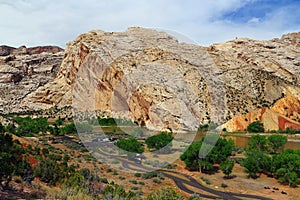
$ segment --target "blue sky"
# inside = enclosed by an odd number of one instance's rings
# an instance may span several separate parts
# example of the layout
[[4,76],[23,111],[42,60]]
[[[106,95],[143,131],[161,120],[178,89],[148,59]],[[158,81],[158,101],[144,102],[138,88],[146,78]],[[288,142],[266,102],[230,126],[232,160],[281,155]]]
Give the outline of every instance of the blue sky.
[[286,19],[285,24],[291,26],[299,24],[300,18],[300,10],[299,12],[300,5],[300,1],[298,0],[297,1],[293,0],[263,0],[259,1],[256,1],[250,2],[247,4],[234,11],[230,11],[223,15],[222,17],[235,23],[241,23],[254,22],[258,20],[261,21],[268,20],[268,18],[273,17],[269,15],[271,15],[277,12],[285,12],[285,15]]
[[211,1],[205,0],[100,0],[87,0],[83,1],[71,0],[0,0],[0,45],[4,44],[14,46],[27,45],[25,46],[48,45],[56,45],[64,47],[66,43],[72,40],[78,35],[85,32],[96,29],[108,31],[124,31],[127,27],[134,26],[140,26],[150,28],[157,28],[170,30],[178,32],[197,42],[198,44],[207,46],[214,43],[223,42],[234,39],[236,37],[247,37],[255,39],[269,39],[280,36],[285,33],[300,31],[300,1],[282,0],[218,0]]

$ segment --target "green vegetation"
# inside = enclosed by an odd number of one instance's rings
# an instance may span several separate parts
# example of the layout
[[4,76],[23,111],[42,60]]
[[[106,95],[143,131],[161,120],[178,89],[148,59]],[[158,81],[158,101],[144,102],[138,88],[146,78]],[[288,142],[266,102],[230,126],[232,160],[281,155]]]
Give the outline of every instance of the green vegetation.
[[157,177],[158,175],[158,173],[154,171],[150,172],[149,172],[142,174],[142,178],[146,179],[150,179],[154,177]]
[[[9,183],[12,179],[12,176],[19,176],[30,185],[35,177],[51,186],[54,186],[58,184],[67,191],[72,191],[72,195],[77,194],[90,195],[92,200],[99,194],[100,190],[96,190],[94,186],[97,182],[101,182],[103,180],[87,169],[76,170],[76,166],[67,164],[70,158],[68,155],[57,154],[45,148],[41,149],[30,145],[24,149],[17,140],[13,140],[11,134],[0,133],[0,156],[1,164],[0,166],[1,188],[7,188]],[[58,194],[59,199],[65,199],[65,196],[71,195],[70,193]]]
[[168,145],[173,139],[173,137],[171,133],[162,132],[160,134],[149,137],[145,140],[145,142],[149,148],[153,149],[158,150]]
[[38,118],[32,119],[29,117],[21,118],[23,117],[16,117],[14,118],[18,125],[18,127],[16,130],[16,135],[21,136],[27,136],[29,137],[40,132],[45,133],[47,132],[49,125],[46,118]]
[[120,148],[126,151],[134,153],[143,153],[144,151],[144,149],[138,141],[138,140],[134,138],[129,138],[131,139],[121,139],[116,142],[115,145]]
[[226,176],[226,177],[230,177],[229,176],[232,172],[234,164],[234,161],[228,159],[226,160],[220,164],[220,168],[222,171]]
[[248,132],[255,133],[263,133],[265,130],[263,125],[264,124],[259,121],[255,121],[248,125],[247,130]]
[[209,179],[202,176],[202,177],[199,178],[204,181],[207,185],[210,185],[211,183]]
[[163,188],[152,192],[147,196],[146,200],[171,200],[169,199],[176,200],[184,200],[184,198],[181,194],[177,193],[174,189],[170,188]]
[[261,135],[257,134],[252,136],[251,137],[251,141],[248,143],[249,149],[264,151],[268,150],[267,149],[267,144],[268,142],[266,136]]
[[263,173],[272,175],[279,180],[282,184],[287,184],[291,187],[295,187],[299,184],[300,172],[300,150],[294,150],[288,149],[283,152],[283,148],[287,141],[287,137],[280,135],[273,135],[269,137],[254,135],[251,142],[249,142],[249,147],[246,151],[246,158],[243,162],[243,166],[245,167],[245,171],[249,174],[250,177],[257,178],[259,174]]
[[137,199],[137,197],[135,193],[131,191],[127,192],[126,192],[122,186],[115,184],[111,185],[106,186],[102,192],[103,197],[102,198],[102,199],[107,200],[118,200],[122,199],[127,200],[133,200]]
[[24,149],[22,147],[18,141],[13,141],[12,136],[8,134],[0,133],[0,159],[1,163],[0,168],[0,185],[5,188],[6,188],[11,180],[13,175],[18,175],[22,177],[25,181],[31,182],[32,178],[31,179],[32,171],[29,165],[28,161],[21,156],[21,155],[25,153]]
[[272,135],[268,137],[268,144],[269,152],[272,154],[277,154],[283,151],[284,146],[287,142],[287,137],[283,136],[284,135],[280,135],[276,134],[278,135]]
[[109,118],[99,118],[95,119],[97,118],[90,119],[89,118],[88,123],[95,126],[97,125],[104,126],[133,126],[137,124],[135,124],[131,121],[130,120],[122,119],[113,118],[107,117]]
[[[209,122],[208,124],[199,125],[198,130],[198,132],[202,133],[206,132],[210,130],[215,130],[218,125],[217,124],[213,122]],[[226,132],[226,129],[225,130]]]
[[[189,146],[187,150],[180,156],[180,159],[184,161],[187,168],[191,169],[192,170],[199,170],[205,172],[209,172],[213,170],[213,165],[217,163],[219,164],[220,163],[226,160],[228,156],[232,154],[233,145],[233,141],[224,139],[221,138],[217,141],[215,146],[212,145],[209,139],[204,141],[204,137],[201,141],[193,143],[193,144]],[[202,155],[200,158],[201,153],[210,151],[211,148],[211,150],[206,156],[202,157]],[[201,150],[200,152],[200,148],[202,148]]]

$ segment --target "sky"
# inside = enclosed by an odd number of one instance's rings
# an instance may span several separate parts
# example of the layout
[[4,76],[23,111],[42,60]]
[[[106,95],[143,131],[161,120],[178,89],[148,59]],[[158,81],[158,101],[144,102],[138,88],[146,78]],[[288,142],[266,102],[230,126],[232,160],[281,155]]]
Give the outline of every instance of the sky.
[[0,45],[7,45],[17,47],[23,45],[29,46],[52,45],[56,45],[64,48],[66,43],[75,39],[79,34],[98,29],[106,31],[123,31],[132,26],[139,26],[147,28],[155,28],[174,31],[186,36],[200,45],[207,46],[215,43],[224,42],[239,37],[245,37],[262,40],[276,38],[280,38],[282,34],[300,31],[300,0],[87,0],[83,1],[75,0],[0,0]]

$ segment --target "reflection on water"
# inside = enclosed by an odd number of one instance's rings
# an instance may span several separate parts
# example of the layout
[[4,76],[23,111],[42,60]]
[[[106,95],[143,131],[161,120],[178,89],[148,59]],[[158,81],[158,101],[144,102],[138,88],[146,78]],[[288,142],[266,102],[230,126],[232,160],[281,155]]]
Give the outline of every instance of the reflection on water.
[[[247,147],[248,142],[251,141],[251,136],[249,135],[233,135],[227,134],[229,135],[222,135],[221,137],[228,139],[230,139],[231,138],[234,142],[235,145],[239,147]],[[300,140],[294,141],[296,140],[289,140],[285,146],[285,149],[290,148],[290,149],[299,150],[300,148]],[[206,135],[202,133],[198,133],[195,138],[195,141],[198,141]]]
[[[235,145],[239,147],[247,147],[248,142],[251,140],[251,135],[243,135],[231,134],[233,135],[228,134],[224,135],[224,133],[221,137],[228,139],[231,138],[234,142]],[[136,127],[132,127],[128,126],[129,127],[124,126],[126,127],[101,127],[102,131],[107,132],[124,133],[132,133]],[[296,150],[300,149],[300,140],[296,141],[294,140],[289,140],[285,146],[285,149],[290,148]],[[152,131],[145,128],[142,128],[143,136],[146,138],[152,135],[158,134],[160,132],[154,131]],[[207,134],[201,133],[197,133],[195,136],[194,141],[199,141]],[[192,132],[189,134],[193,135],[194,131],[192,134]]]

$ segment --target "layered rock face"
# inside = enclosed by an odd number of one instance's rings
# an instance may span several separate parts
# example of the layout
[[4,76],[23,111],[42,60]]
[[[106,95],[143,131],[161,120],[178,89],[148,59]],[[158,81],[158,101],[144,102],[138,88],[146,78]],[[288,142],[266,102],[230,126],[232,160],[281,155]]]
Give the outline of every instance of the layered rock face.
[[[0,113],[7,113],[27,111],[34,108],[31,108],[26,107],[26,96],[32,93],[36,93],[37,89],[54,80],[63,59],[64,53],[62,49],[58,47],[39,47],[27,48],[23,46],[17,49],[15,48],[5,46],[1,46],[0,49]],[[25,106],[19,107],[22,102]]]
[[[98,114],[127,118],[131,119],[152,129],[180,131],[185,130],[195,130],[201,124],[211,121],[222,123],[230,121],[222,126],[230,130],[242,130],[250,123],[256,119],[270,121],[268,129],[275,129],[279,127],[298,126],[299,109],[300,41],[300,33],[283,35],[281,39],[275,39],[268,41],[257,41],[243,38],[237,39],[221,44],[215,44],[209,47],[203,47],[190,44],[180,43],[173,37],[163,32],[135,27],[124,32],[114,33],[99,31],[93,31],[79,36],[73,41],[67,44],[63,61],[57,74],[47,75],[43,78],[44,82],[38,87],[33,87],[18,100],[2,99],[2,105],[12,105],[10,108],[2,106],[3,112],[60,108],[67,106],[73,106],[75,110],[84,111],[96,110]],[[33,55],[16,55],[12,61],[9,55],[1,57],[8,68],[8,63],[26,61],[26,56],[31,57],[45,55],[45,60],[40,62],[42,68],[48,65],[43,62],[59,65],[64,53],[53,52]],[[21,87],[27,87],[27,82],[22,73],[22,79],[13,72],[14,76],[8,81],[7,76],[3,78],[3,88],[9,86],[13,87],[15,91],[23,91]],[[21,66],[8,69],[14,70],[21,70]],[[263,113],[269,113],[267,117],[260,117]],[[42,52],[40,49],[30,52]],[[9,49],[5,52],[14,52]],[[0,49],[1,54],[6,53]],[[245,117],[247,113],[252,116]]]

